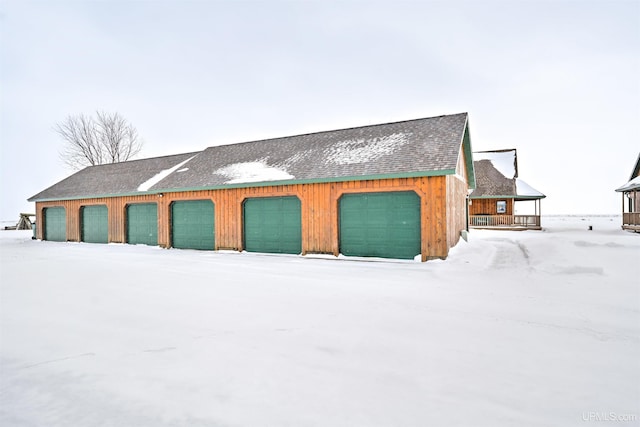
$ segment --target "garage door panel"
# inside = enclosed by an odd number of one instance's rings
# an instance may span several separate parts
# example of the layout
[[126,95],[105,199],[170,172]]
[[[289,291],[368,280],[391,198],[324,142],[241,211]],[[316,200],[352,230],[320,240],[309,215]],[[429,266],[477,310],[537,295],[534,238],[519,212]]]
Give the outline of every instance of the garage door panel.
[[[283,214],[283,221],[286,229],[288,224],[290,224],[294,223],[294,224],[299,221],[299,217],[298,213],[287,213]],[[289,228],[294,228],[296,227],[287,227]]]
[[215,249],[215,208],[212,200],[193,200],[189,201],[177,201],[172,204],[172,246],[176,248],[187,249],[211,250]]
[[244,201],[243,210],[244,244],[246,251],[274,253],[291,253],[296,254],[301,252],[301,207],[300,200],[296,197],[281,197],[251,198]]
[[51,241],[59,241],[63,242],[66,241],[66,211],[64,207],[44,208],[44,224],[45,228],[44,233],[44,239]]
[[145,204],[133,204],[127,206],[127,243],[134,244],[144,244],[153,246],[157,246],[157,234],[158,230],[157,215],[157,204],[153,203],[147,203]]
[[342,195],[339,204],[339,217],[340,225],[339,230],[340,250],[344,255],[359,256],[371,256],[410,259],[421,252],[420,223],[420,197],[414,192],[390,192],[386,193],[362,193]]
[[341,221],[351,223],[363,220],[363,215],[358,215],[354,213],[348,212],[344,213],[342,213],[341,218],[340,216]]
[[391,232],[397,237],[397,240],[401,241],[399,242],[406,241],[410,241],[415,237],[415,233],[411,230],[403,229],[396,229]]
[[94,205],[92,206],[84,206],[82,209],[81,224],[81,241],[89,243],[108,243],[108,209],[106,205]]

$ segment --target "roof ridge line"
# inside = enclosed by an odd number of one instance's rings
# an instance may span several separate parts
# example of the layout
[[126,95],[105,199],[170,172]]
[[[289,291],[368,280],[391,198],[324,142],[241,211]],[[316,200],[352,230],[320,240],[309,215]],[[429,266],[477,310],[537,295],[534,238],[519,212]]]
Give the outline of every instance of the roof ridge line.
[[259,142],[266,142],[285,139],[303,137],[311,135],[317,135],[325,133],[330,133],[358,129],[363,128],[385,126],[424,120],[463,115],[468,115],[468,112],[463,112],[459,113],[412,119],[388,122],[384,123],[377,123],[368,125],[354,126],[329,130],[310,132],[270,138],[224,144],[209,146],[205,149],[207,149],[225,146],[248,144]]
[[91,165],[84,168],[85,169],[91,167],[112,166],[110,165],[138,162],[152,160],[181,156],[193,155],[195,156],[203,152],[203,150],[198,151],[168,155],[141,158],[122,161],[121,162],[105,163],[95,165]]

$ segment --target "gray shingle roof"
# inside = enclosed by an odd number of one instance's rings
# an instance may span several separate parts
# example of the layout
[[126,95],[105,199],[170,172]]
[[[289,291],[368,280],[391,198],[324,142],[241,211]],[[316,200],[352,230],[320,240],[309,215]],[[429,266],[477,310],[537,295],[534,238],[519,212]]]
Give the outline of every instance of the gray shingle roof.
[[515,149],[508,149],[504,150],[486,151],[474,153],[474,169],[476,177],[476,187],[469,198],[513,197],[516,199],[539,199],[547,197],[527,184],[527,183],[518,178],[517,153]]
[[90,166],[68,177],[28,199],[29,201],[104,196],[137,193],[139,186],[162,171],[170,168],[192,157],[197,153],[182,154],[155,158],[136,160],[118,163]]
[[493,196],[501,196],[516,195],[515,179],[506,177],[494,167],[493,163],[488,159],[474,161],[474,168],[476,176],[476,187],[470,198]]
[[[111,195],[207,188],[223,188],[229,186],[251,186],[260,183],[282,183],[384,178],[391,176],[443,175],[454,173],[463,142],[470,158],[470,144],[465,136],[467,129],[467,113],[315,133],[207,148],[202,152],[90,167],[85,169],[32,197],[29,201]],[[473,178],[473,165],[467,164]],[[165,170],[166,178],[157,174]]]

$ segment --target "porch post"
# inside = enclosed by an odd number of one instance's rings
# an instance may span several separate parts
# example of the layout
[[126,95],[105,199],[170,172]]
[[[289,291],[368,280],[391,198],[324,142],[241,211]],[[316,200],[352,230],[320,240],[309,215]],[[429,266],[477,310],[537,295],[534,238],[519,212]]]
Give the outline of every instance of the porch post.
[[538,199],[539,204],[538,215],[538,226],[541,226],[541,199]]
[[633,198],[629,200],[630,205],[631,204],[630,208],[632,208],[634,213],[628,215],[634,219],[632,219],[633,225],[640,225],[640,215],[637,204],[638,198],[638,190],[634,188],[633,191]]

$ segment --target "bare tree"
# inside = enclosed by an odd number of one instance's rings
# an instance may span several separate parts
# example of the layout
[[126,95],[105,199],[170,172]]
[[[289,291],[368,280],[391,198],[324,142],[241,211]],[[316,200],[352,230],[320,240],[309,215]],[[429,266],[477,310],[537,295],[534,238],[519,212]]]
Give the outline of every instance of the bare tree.
[[76,170],[87,166],[126,161],[139,153],[143,144],[138,135],[136,128],[116,112],[112,114],[98,111],[95,118],[82,114],[67,117],[64,121],[55,125],[54,129],[62,138],[64,145],[59,155],[65,164]]

